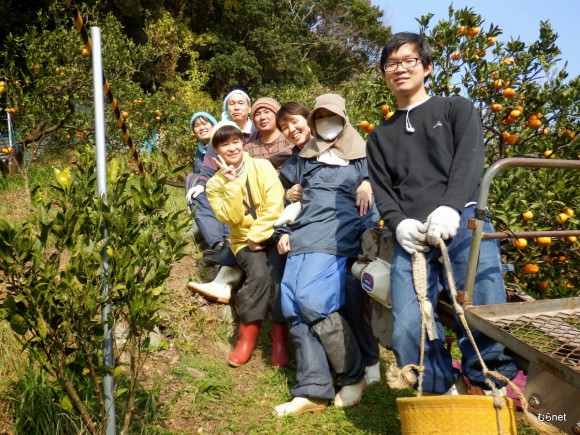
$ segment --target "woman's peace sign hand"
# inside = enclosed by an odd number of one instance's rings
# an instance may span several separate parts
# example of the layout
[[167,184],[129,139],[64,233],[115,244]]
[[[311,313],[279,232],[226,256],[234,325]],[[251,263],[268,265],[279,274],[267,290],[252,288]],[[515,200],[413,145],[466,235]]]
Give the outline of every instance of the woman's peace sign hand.
[[217,159],[212,157],[213,160],[220,170],[224,176],[228,181],[234,181],[237,175],[235,167],[232,165],[227,165],[223,158],[219,155],[218,154]]

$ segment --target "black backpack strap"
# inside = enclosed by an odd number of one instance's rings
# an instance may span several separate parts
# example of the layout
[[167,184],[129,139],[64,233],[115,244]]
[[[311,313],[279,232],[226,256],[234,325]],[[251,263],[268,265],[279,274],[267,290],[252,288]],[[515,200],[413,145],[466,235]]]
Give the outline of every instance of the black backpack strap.
[[255,221],[257,218],[256,208],[255,208],[251,190],[250,188],[249,179],[249,173],[248,176],[246,180],[246,187],[248,195],[249,201],[249,205],[244,199],[243,202],[244,206],[245,206],[248,213],[252,216]]

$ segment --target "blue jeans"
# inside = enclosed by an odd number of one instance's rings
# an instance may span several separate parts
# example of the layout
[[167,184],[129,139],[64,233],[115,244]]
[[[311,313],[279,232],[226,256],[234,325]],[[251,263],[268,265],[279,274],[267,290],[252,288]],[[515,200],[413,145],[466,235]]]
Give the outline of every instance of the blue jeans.
[[205,192],[202,192],[198,197],[193,199],[193,205],[195,211],[194,218],[197,225],[206,243],[210,247],[228,237],[230,231],[228,226],[219,221],[216,217],[207,199]]
[[[392,300],[394,321],[393,348],[399,367],[411,364],[419,364],[420,350],[421,318],[416,294],[413,285],[411,266],[411,257],[396,241],[391,272]],[[482,240],[473,298],[473,305],[497,304],[506,302],[504,283],[502,278],[499,245],[497,240],[487,239]],[[458,375],[451,365],[451,356],[445,347],[445,336],[439,317],[435,314],[438,334],[439,338],[433,341],[426,339],[425,348],[423,390],[427,392],[444,393],[451,387]],[[457,290],[464,288],[471,235],[471,230],[467,229],[467,220],[473,217],[475,205],[463,209],[457,234],[447,245]],[[498,371],[510,380],[516,375],[517,369],[513,360],[504,354],[504,346],[498,343],[476,330],[472,330],[478,348],[489,369]],[[441,254],[440,250],[432,247],[426,255],[427,264],[428,296],[435,308],[442,289],[449,291],[443,265],[439,261]],[[482,385],[485,379],[475,352],[463,328],[456,317],[458,344],[462,354],[462,373],[477,384]],[[491,223],[486,221],[483,229],[484,233],[494,231]]]

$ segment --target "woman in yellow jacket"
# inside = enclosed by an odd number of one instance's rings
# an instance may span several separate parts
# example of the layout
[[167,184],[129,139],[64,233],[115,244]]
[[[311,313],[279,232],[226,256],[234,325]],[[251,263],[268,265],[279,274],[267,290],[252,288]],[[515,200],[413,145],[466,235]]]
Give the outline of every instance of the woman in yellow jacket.
[[230,238],[231,248],[239,264],[246,272],[246,281],[234,297],[234,306],[240,321],[238,343],[235,350],[228,358],[228,363],[235,368],[246,363],[250,357],[255,345],[262,320],[269,314],[272,324],[273,345],[272,356],[272,364],[278,366],[288,366],[287,342],[288,328],[281,311],[279,296],[279,286],[283,269],[284,258],[278,254],[275,243],[271,241],[274,223],[284,209],[283,201],[284,191],[276,171],[269,161],[250,157],[243,149],[243,134],[236,124],[227,120],[217,124],[212,131],[211,141],[218,158],[214,159],[219,169],[206,185],[207,198],[218,220],[231,227]]

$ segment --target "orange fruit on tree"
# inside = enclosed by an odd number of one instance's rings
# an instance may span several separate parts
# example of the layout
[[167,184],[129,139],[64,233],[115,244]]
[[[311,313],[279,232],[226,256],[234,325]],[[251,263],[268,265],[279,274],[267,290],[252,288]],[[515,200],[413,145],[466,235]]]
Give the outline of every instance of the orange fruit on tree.
[[470,37],[473,37],[480,33],[480,28],[478,27],[471,27],[473,28],[469,28],[467,32]]
[[451,54],[451,59],[455,60],[459,60],[461,57],[461,53],[456,51]]
[[546,290],[547,289],[549,285],[548,281],[542,281],[538,283],[538,288],[542,290]]
[[555,154],[553,150],[547,150],[545,151],[544,151],[543,155],[545,158],[549,158],[553,159],[555,158]]
[[543,124],[538,118],[530,118],[528,121],[528,127],[532,129],[536,129],[540,128]]
[[499,79],[495,79],[493,84],[496,89],[500,89],[504,84],[503,80]]
[[574,217],[575,215],[574,210],[572,208],[568,207],[563,207],[561,211],[564,213],[565,213],[570,217]]
[[528,221],[526,220],[531,220],[534,216],[533,212],[529,210],[528,210],[523,213],[522,214],[522,219]]
[[567,134],[571,139],[574,139],[575,135],[576,134],[572,131],[568,129],[565,129],[563,132],[563,134]]
[[385,116],[385,120],[391,119],[389,118],[392,117],[395,112],[393,111],[388,112]]
[[495,44],[496,40],[495,37],[491,36],[489,37],[488,38],[487,46],[491,46]]
[[502,93],[502,95],[506,98],[510,98],[514,96],[515,96],[516,93],[514,89],[512,88],[505,88]]
[[359,123],[359,127],[363,129],[363,130],[367,130],[369,128],[370,124],[368,121],[362,121]]
[[542,247],[550,246],[552,242],[552,241],[551,237],[540,237],[536,238],[536,245]]
[[568,236],[566,239],[568,243],[573,244],[571,243],[576,243],[577,241],[577,237],[575,236]]
[[508,138],[509,140],[510,134],[510,133],[504,131],[504,132],[501,133],[501,139],[503,142],[507,142]]
[[495,112],[500,112],[502,109],[502,105],[498,103],[493,103],[491,106],[491,110]]
[[507,140],[507,143],[510,145],[514,145],[519,141],[519,137],[517,135],[511,134],[510,135]]
[[121,114],[121,115],[123,118],[127,118],[129,115],[130,114],[126,111],[123,111]]
[[513,109],[515,110],[511,110],[509,116],[514,119],[516,119],[520,117],[521,115],[521,111],[517,109]]
[[523,271],[524,273],[533,274],[538,273],[539,269],[539,268],[536,264],[530,263],[529,263],[524,266]]
[[459,36],[463,36],[467,35],[468,31],[467,27],[462,25],[459,25],[458,28],[458,34]]
[[385,115],[389,113],[390,111],[390,106],[387,104],[382,104],[380,108],[381,112]]
[[518,249],[523,249],[527,246],[528,242],[527,241],[525,238],[518,238],[514,240],[514,246]]
[[556,219],[559,224],[563,224],[567,221],[569,217],[568,214],[564,213],[559,213],[556,218]]
[[80,55],[83,56],[88,56],[90,53],[88,49],[87,48],[83,48],[80,52]]
[[549,134],[549,130],[547,129],[543,129],[541,132],[542,135],[547,135]]

